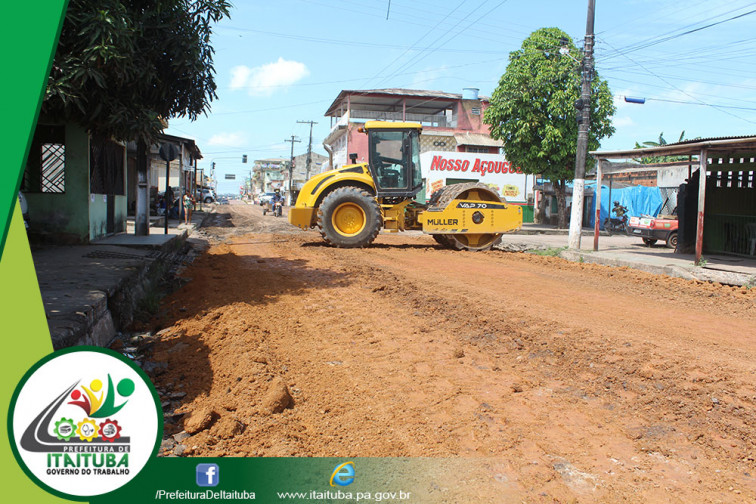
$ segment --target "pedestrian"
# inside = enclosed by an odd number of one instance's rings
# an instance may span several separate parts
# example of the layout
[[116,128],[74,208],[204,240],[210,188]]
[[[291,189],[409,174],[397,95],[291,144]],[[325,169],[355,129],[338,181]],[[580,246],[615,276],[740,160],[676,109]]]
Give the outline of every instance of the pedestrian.
[[189,191],[186,191],[183,197],[184,212],[185,222],[186,225],[191,224],[192,213],[195,203],[195,198],[191,195]]
[[173,206],[174,200],[174,193],[171,187],[167,186],[164,196],[165,200],[165,214],[167,220],[170,212]]

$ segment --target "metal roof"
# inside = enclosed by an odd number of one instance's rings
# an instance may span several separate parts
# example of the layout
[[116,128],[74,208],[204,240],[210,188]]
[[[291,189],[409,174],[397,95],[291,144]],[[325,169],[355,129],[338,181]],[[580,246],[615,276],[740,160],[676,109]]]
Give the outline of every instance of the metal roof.
[[[435,114],[447,109],[452,104],[462,99],[462,94],[450,93],[439,91],[389,88],[385,89],[361,90],[342,90],[324,115],[330,117],[337,117],[341,115],[337,112],[348,98],[352,108],[363,108],[369,110],[385,112],[401,112],[405,102],[407,112],[418,114]],[[488,97],[480,96],[479,101],[489,102]]]
[[165,141],[178,143],[179,145],[184,144],[187,148],[194,159],[203,159],[201,152],[194,139],[189,138],[185,137],[181,137],[164,133],[160,133],[157,138],[157,142],[161,143]]
[[458,145],[486,146],[489,147],[503,147],[504,143],[500,140],[493,139],[487,134],[466,132],[464,133],[459,133],[453,134]]
[[590,151],[591,156],[601,159],[619,159],[636,158],[648,156],[682,155],[686,154],[697,155],[704,148],[710,151],[752,151],[756,153],[756,136],[745,136],[717,137],[690,140],[656,147],[613,151]]

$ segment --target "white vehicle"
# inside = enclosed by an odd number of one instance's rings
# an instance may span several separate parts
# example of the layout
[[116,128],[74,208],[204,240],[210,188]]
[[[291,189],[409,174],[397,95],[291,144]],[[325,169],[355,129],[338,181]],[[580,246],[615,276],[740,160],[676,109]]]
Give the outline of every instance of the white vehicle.
[[259,203],[262,207],[263,206],[267,203],[272,203],[272,200],[275,195],[275,192],[267,192],[260,196]]
[[215,192],[211,189],[202,189],[202,191],[201,198],[204,203],[211,203],[217,200]]

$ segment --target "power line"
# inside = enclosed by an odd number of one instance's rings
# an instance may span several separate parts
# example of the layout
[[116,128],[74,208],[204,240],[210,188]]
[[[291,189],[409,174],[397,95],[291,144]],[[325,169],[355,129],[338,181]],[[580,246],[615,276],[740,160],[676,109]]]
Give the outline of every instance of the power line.
[[[427,69],[419,71],[407,72],[394,75],[399,76],[415,75],[434,70],[444,70],[460,68],[497,62],[503,61],[508,59],[508,55],[503,57],[457,65],[444,66],[437,69]],[[322,85],[341,84],[350,82],[363,81],[369,80],[371,78],[363,77],[356,78],[328,81],[324,81],[312,83],[297,83],[285,85],[287,87],[318,86]],[[280,85],[257,85],[254,89],[274,88],[281,87]],[[263,111],[274,110],[281,107],[277,107],[274,109],[259,109],[259,111]],[[232,89],[229,85],[226,89]],[[225,114],[229,113],[221,113]]]
[[[756,13],[756,9],[752,10],[720,21],[718,21],[699,27],[689,29],[683,32],[659,38],[651,39],[647,41],[632,45],[622,49],[614,49],[618,54],[623,55],[656,45],[706,29],[734,20]],[[733,10],[743,9],[741,8]]]
[[[415,48],[414,45],[409,47],[401,45],[380,43],[374,43],[351,39],[335,39],[314,37],[287,33],[274,32],[254,29],[234,27],[226,27],[225,29],[236,31],[254,33],[263,35],[302,41],[328,44],[337,45],[343,47],[370,47],[392,49],[400,49],[420,51],[431,49],[431,47],[419,47]],[[486,54],[501,54],[503,51],[491,50],[469,49],[446,49],[445,52],[467,54],[465,53]]]
[[[450,37],[445,33],[436,38],[431,45],[433,45],[442,40],[445,39],[443,43],[437,47],[433,47],[430,51],[422,51],[401,66],[394,72],[384,78],[380,83],[397,75],[403,70],[413,64],[417,63],[426,57],[435,52],[449,42],[468,30],[474,24],[487,16],[509,0],[502,0],[499,3],[469,24],[466,27]],[[470,13],[455,24],[452,28],[452,30],[461,24],[472,15],[475,11],[471,11]],[[488,2],[488,0],[484,0],[479,6],[476,11]],[[424,52],[428,52],[428,54],[423,55]]]
[[418,39],[416,41],[413,45],[408,48],[401,54],[380,70],[372,77],[366,81],[365,85],[380,75],[384,71],[396,62],[400,60],[405,54],[415,47],[444,21],[460,8],[462,7],[467,0],[463,0],[443,18]]
[[[645,100],[648,101],[654,101],[681,104],[702,106],[706,106],[716,108],[722,108],[753,111],[756,111],[756,107],[744,107],[732,106],[716,104],[706,103],[698,101],[694,102],[690,101],[675,100],[662,98],[646,97]],[[616,95],[617,98],[625,98],[625,95]]]
[[[676,90],[694,100],[699,103],[704,104],[701,100],[687,92],[679,88],[673,84],[653,72],[634,60],[629,56],[626,53],[622,55],[642,68],[651,75],[655,77]],[[739,116],[722,108],[712,105],[710,106],[724,113],[741,120],[754,124],[756,124],[756,121],[752,121],[748,119]],[[606,43],[611,47],[611,44]]]
[[[521,41],[521,37],[514,36],[516,34],[526,36],[529,32],[506,27],[512,26],[530,29],[530,28],[520,24],[508,22],[493,24],[480,22],[475,31],[469,35],[475,38],[500,43],[502,38],[510,38]],[[423,28],[427,28],[431,25],[427,23],[416,22],[417,19],[427,19],[430,21],[433,17],[433,11],[426,9],[419,9],[411,7],[406,8],[422,12],[422,17],[414,14],[408,16],[414,21],[398,18],[394,13],[391,18],[392,23],[400,23]],[[382,9],[377,7],[372,9],[372,11],[363,11],[346,8],[340,3],[338,7],[321,1],[309,0],[299,0],[314,5],[318,5],[340,11],[343,11],[383,18]],[[448,29],[442,25],[443,18],[436,27],[446,33]],[[431,6],[435,9],[438,9],[438,3],[431,3],[425,2],[425,4]],[[367,7],[371,4],[370,2],[358,4]],[[490,35],[496,38],[486,37],[480,35]],[[482,27],[490,27],[489,31]]]
[[[683,78],[661,74],[658,74],[669,79],[698,84],[705,84],[714,85],[720,87],[737,88],[747,90],[752,90],[756,91],[756,87],[734,84],[728,84],[711,81],[701,80],[691,80]],[[668,86],[661,86],[647,83],[639,82],[608,73],[601,72],[603,76],[614,81],[618,81],[625,82],[637,85],[663,89],[675,89]],[[709,96],[740,101],[751,102],[756,103],[754,100],[746,100],[742,98],[736,98],[722,97],[721,94],[708,94],[699,92],[698,94],[702,96]],[[643,75],[647,74],[637,71],[625,71],[624,74]]]

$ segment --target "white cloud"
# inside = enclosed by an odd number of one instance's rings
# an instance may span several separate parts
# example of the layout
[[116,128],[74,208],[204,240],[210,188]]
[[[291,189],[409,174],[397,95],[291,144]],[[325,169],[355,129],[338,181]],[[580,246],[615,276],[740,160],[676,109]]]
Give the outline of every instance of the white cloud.
[[309,75],[309,71],[304,63],[293,61],[289,61],[279,57],[278,61],[251,68],[243,65],[234,67],[231,72],[231,89],[238,89],[247,88],[250,95],[270,96],[278,89],[293,84]]
[[222,132],[214,135],[209,139],[208,144],[212,146],[239,147],[243,146],[247,143],[246,136],[242,133],[237,132],[233,133]]
[[613,118],[613,124],[615,128],[620,128],[624,127],[635,126],[635,123],[631,117],[627,116],[623,116],[621,117],[617,117]]
[[251,69],[245,66],[237,66],[233,68],[232,67],[231,72],[232,76],[230,85],[231,89],[239,89],[245,87],[249,78],[251,71]]

